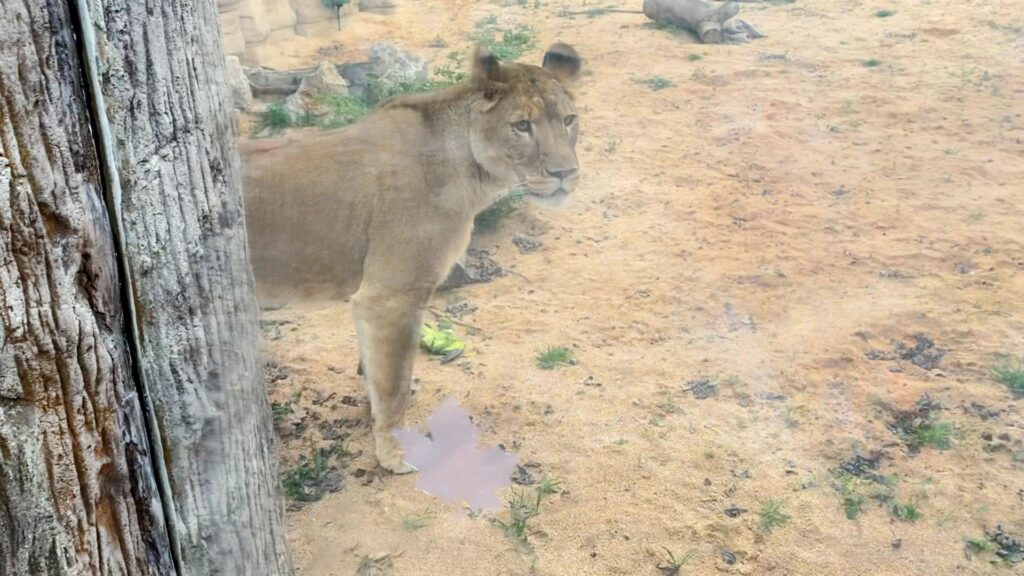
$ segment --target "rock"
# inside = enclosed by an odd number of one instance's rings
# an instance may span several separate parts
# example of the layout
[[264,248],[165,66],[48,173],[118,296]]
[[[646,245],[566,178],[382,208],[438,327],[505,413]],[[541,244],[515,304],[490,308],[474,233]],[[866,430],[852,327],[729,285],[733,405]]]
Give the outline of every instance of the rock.
[[438,287],[439,291],[449,290],[476,283],[486,283],[505,274],[503,268],[491,258],[489,253],[485,250],[469,249],[453,267],[445,281]]
[[368,60],[364,62],[351,63],[341,66],[340,73],[348,83],[351,95],[367,99],[371,104],[375,103],[373,95],[367,88],[372,84],[391,85],[402,82],[426,81],[428,77],[428,65],[426,59],[387,42],[377,42],[370,47]]
[[252,104],[253,99],[251,87],[248,79],[245,74],[239,58],[236,56],[228,56],[226,59],[226,77],[232,102],[237,110],[247,110]]
[[301,82],[297,91],[286,99],[284,107],[286,113],[292,122],[300,124],[310,116],[319,117],[329,114],[330,110],[323,102],[325,96],[349,96],[348,82],[340,76],[336,67],[328,62],[321,62],[313,74],[304,78]]
[[293,34],[296,16],[288,2],[261,0],[217,0],[217,4],[225,54],[237,55],[246,63],[258,62],[258,50],[264,46],[270,36],[275,33]]

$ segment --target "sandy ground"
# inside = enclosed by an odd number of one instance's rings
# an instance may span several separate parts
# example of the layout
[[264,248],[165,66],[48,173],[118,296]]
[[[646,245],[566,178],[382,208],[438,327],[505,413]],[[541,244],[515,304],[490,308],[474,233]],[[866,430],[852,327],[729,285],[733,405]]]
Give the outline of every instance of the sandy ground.
[[[576,45],[590,71],[577,88],[583,134],[579,148],[584,179],[570,207],[554,212],[531,207],[477,242],[515,274],[436,296],[436,309],[464,300],[477,310],[462,319],[480,330],[458,329],[471,345],[465,360],[444,366],[421,356],[415,372],[422,385],[409,419],[421,423],[445,396],[454,396],[475,417],[488,444],[501,443],[533,465],[532,474],[560,479],[565,492],[547,498],[530,524],[532,551],[518,546],[489,520],[507,511],[469,519],[415,489],[415,477],[377,477],[348,305],[308,303],[266,313],[266,354],[289,374],[267,388],[278,405],[302,395],[282,427],[301,421],[303,431],[282,437],[284,469],[329,437],[350,433],[349,447],[363,453],[345,462],[342,489],[287,516],[294,559],[303,576],[352,575],[365,555],[390,554],[395,575],[657,575],[665,551],[696,550],[682,574],[1024,574],[1024,564],[999,564],[992,553],[966,554],[963,542],[997,526],[1024,536],[1024,406],[988,373],[1003,354],[1024,355],[1024,3],[936,0],[874,2],[805,0],[779,5],[743,4],[742,14],[769,37],[743,46],[707,46],[647,25],[643,15],[559,18],[560,3],[406,0],[393,16],[359,14],[337,35],[276,46],[274,66],[307,66],[325,52],[336,62],[359,57],[373,39],[394,40],[441,63],[448,51],[467,48],[465,36],[483,16],[536,26],[540,47],[559,39]],[[921,519],[901,522],[871,496],[857,520],[847,520],[835,471],[844,459],[883,450],[877,473],[890,477],[889,496],[918,505]],[[938,417],[958,428],[952,449],[925,448],[914,456],[887,427],[894,409],[910,409],[924,392],[945,406]],[[923,332],[947,353],[935,370],[870,354]],[[547,344],[571,346],[578,364],[549,372],[534,367],[535,352]],[[766,533],[758,512],[768,499],[779,499],[793,520]],[[543,232],[539,251],[522,255],[510,239],[521,231]],[[718,384],[718,396],[698,400],[688,384],[705,377]],[[675,85],[656,92],[636,80],[660,74]],[[734,518],[723,512],[733,505],[747,510]],[[450,46],[428,47],[440,35]],[[540,61],[540,48],[524,59]]]

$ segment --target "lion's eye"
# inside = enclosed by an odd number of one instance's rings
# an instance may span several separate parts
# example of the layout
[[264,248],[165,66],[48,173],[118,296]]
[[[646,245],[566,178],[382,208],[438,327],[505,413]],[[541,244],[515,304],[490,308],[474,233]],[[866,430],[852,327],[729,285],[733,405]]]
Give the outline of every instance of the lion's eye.
[[565,126],[570,127],[575,123],[577,119],[577,115],[569,115],[565,117],[564,122]]
[[517,131],[528,135],[532,131],[531,122],[527,120],[523,120],[513,124],[513,128]]

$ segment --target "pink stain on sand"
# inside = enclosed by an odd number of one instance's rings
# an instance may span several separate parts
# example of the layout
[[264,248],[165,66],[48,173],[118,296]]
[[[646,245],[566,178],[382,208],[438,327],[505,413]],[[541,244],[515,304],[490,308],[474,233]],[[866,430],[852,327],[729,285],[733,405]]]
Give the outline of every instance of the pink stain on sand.
[[516,465],[516,457],[496,447],[481,450],[477,449],[479,430],[471,421],[468,413],[451,397],[441,403],[428,419],[429,437],[413,429],[395,430],[394,434],[405,453],[405,461],[418,470],[421,475],[416,487],[449,503],[468,505],[474,511],[502,507],[495,491],[511,484],[510,476]]

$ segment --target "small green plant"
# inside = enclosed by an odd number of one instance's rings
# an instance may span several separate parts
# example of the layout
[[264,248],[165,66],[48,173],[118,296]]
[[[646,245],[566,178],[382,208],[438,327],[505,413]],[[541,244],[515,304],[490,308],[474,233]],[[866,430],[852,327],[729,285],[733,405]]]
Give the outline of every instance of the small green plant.
[[285,129],[293,125],[291,119],[287,113],[283,101],[278,101],[270,104],[267,108],[260,116],[259,121],[253,131],[253,136],[272,136],[276,135]]
[[622,138],[617,136],[614,136],[607,138],[606,143],[604,148],[604,152],[608,154],[613,154],[617,152],[619,146],[622,142]]
[[485,49],[498,60],[505,61],[514,61],[536,45],[536,32],[531,26],[521,25],[508,29],[501,29],[497,27],[497,17],[488,17],[477,22],[476,27],[480,31],[470,35],[470,40]]
[[287,498],[299,503],[307,503],[320,500],[329,489],[340,484],[340,478],[331,471],[330,460],[334,458],[342,459],[350,455],[347,446],[343,441],[326,448],[315,449],[296,467],[285,471],[282,475],[282,488]]
[[653,91],[657,91],[676,86],[676,84],[670,80],[659,75],[655,75],[633,80],[636,83],[646,85]]
[[863,510],[864,498],[858,495],[849,495],[844,498],[842,503],[846,517],[850,520],[855,520]]
[[897,502],[893,502],[890,507],[890,514],[895,518],[901,521],[915,522],[923,517],[918,507],[917,503],[912,502],[904,504]]
[[880,9],[875,12],[874,15],[879,18],[885,18],[893,16],[895,13],[895,11],[887,9]]
[[763,502],[760,509],[759,514],[761,518],[761,524],[762,528],[765,532],[770,533],[776,528],[783,526],[793,518],[783,510],[784,502],[780,499],[770,498]]
[[997,381],[1007,386],[1016,397],[1024,396],[1024,359],[1020,359],[1015,363],[1007,363],[993,368],[992,372]]
[[987,552],[991,552],[995,551],[995,546],[989,539],[985,537],[979,538],[968,538],[965,542],[965,546],[968,551],[974,553]]
[[679,575],[681,570],[696,554],[696,549],[688,549],[685,553],[678,557],[670,550],[666,547],[662,547],[665,552],[665,557],[657,568],[666,576],[675,576]]
[[316,101],[329,112],[317,123],[324,128],[337,128],[349,125],[357,121],[367,114],[369,109],[364,100],[350,96],[335,94],[324,93],[317,95]]
[[557,367],[569,365],[572,360],[572,352],[568,348],[561,346],[550,346],[539,352],[536,357],[537,366],[542,369],[549,370],[553,369]]
[[410,532],[414,532],[423,528],[430,524],[437,515],[434,511],[427,508],[402,520],[404,529]]
[[534,495],[530,495],[525,491],[515,491],[507,506],[509,514],[509,520],[494,519],[494,523],[503,531],[506,536],[525,548],[530,549],[529,537],[530,533],[528,522],[539,514],[539,508],[542,499],[539,492]]
[[943,450],[951,449],[956,431],[952,424],[947,422],[925,422],[918,425],[908,432],[903,439],[909,448],[916,449],[927,446],[931,446]]
[[881,61],[875,58],[869,58],[871,59],[864,60],[861,64],[865,67],[871,68],[880,66],[882,63]]
[[695,53],[691,53],[686,58],[690,61],[698,61],[702,60],[702,55],[700,54]]
[[272,402],[271,405],[273,421],[276,425],[286,416],[293,413],[293,409],[291,403],[280,403]]
[[545,475],[537,485],[537,490],[539,498],[542,499],[550,495],[558,493],[562,491],[562,481],[546,476]]
[[519,210],[522,205],[526,190],[520,187],[513,190],[511,192],[477,215],[474,220],[474,225],[477,230],[486,231],[493,230],[510,215]]

